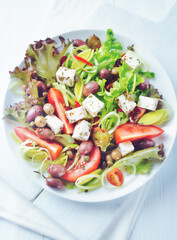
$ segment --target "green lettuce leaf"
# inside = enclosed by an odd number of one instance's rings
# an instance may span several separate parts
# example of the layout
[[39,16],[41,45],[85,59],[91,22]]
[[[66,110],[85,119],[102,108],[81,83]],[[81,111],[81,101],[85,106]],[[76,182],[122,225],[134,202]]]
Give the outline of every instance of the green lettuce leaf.
[[57,44],[54,40],[50,39],[46,39],[45,41],[41,40],[37,42],[34,44],[30,44],[26,52],[26,59],[35,70],[40,77],[42,78],[45,83],[52,83],[56,81],[56,72],[60,64],[61,57],[64,55],[70,44],[70,42],[65,42],[64,38],[59,38],[62,39],[62,42],[63,47],[60,53],[59,50],[54,46]]
[[138,69],[138,74],[142,76],[143,77],[147,78],[147,79],[151,78],[151,79],[155,78],[155,73],[153,72],[148,72],[150,71],[143,72],[142,69]]

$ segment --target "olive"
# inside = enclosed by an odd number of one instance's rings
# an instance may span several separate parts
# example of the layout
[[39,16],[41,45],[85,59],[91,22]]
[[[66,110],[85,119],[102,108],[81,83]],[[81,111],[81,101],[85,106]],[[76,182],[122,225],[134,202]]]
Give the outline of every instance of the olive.
[[101,79],[106,79],[107,81],[111,81],[113,77],[111,73],[108,69],[104,68],[106,69],[102,69],[99,71],[99,75]]
[[84,159],[85,162],[89,162],[90,161],[90,157],[89,156],[85,156]]
[[96,49],[101,47],[101,42],[99,38],[100,37],[98,37],[94,35],[90,37],[88,37],[90,38],[86,40],[86,41],[91,49],[97,50]]
[[83,88],[83,95],[85,96],[89,96],[91,94],[96,94],[98,92],[99,88],[99,86],[97,82],[93,81],[90,82],[85,84]]
[[36,117],[43,114],[44,112],[43,111],[43,107],[40,105],[34,105],[34,106],[30,108],[30,109],[27,113],[26,117],[26,121],[29,122],[33,121]]
[[118,76],[118,69],[117,71],[116,67],[113,67],[111,71],[112,74]]
[[145,91],[147,88],[148,87],[146,83],[141,83],[136,87],[139,89],[143,91]]
[[154,147],[155,146],[155,142],[151,139],[147,139],[145,138],[140,140],[139,139],[137,146],[139,150],[146,149],[147,148]]
[[55,135],[53,131],[47,128],[37,128],[36,130],[36,134],[40,139],[52,141],[55,139]]
[[80,145],[78,150],[81,155],[84,155],[88,154],[92,151],[93,147],[93,142],[89,140],[90,141],[83,141]]
[[106,161],[108,162],[113,160],[110,154],[107,154],[106,157]]
[[112,151],[111,156],[113,160],[118,161],[122,156],[119,150],[117,149],[116,149]]
[[139,89],[143,91],[144,91],[149,87],[149,83],[147,79],[148,78],[142,77],[144,78],[144,82],[139,84],[137,87]]
[[42,97],[44,92],[47,92],[47,88],[45,84],[41,81],[37,81],[38,94],[40,98],[41,97]]
[[48,103],[46,103],[43,107],[44,112],[49,115],[52,115],[53,114],[55,110],[52,104]]
[[60,180],[56,178],[50,177],[49,176],[46,180],[46,184],[50,187],[61,190],[64,188],[64,183]]
[[119,59],[117,59],[114,65],[114,67],[118,67],[122,65],[122,61],[120,57]]
[[103,161],[102,164],[101,168],[104,169],[106,169],[107,165],[106,161]]
[[80,39],[74,39],[72,42],[73,46],[78,47],[84,45],[88,46],[87,43]]
[[57,164],[54,164],[50,165],[47,169],[48,173],[53,177],[57,177],[56,178],[60,177],[64,175],[66,171],[66,168],[64,166]]
[[101,146],[99,147],[107,145],[109,142],[109,134],[107,130],[105,129],[95,128],[93,131],[92,138],[96,146]]
[[68,158],[68,160],[72,160],[74,158],[74,154],[71,150],[67,150],[66,153],[66,154]]
[[42,94],[44,98],[47,97],[48,93],[49,92],[43,92],[43,94]]
[[36,126],[39,127],[43,128],[46,124],[46,119],[42,116],[38,116],[34,119],[36,120],[34,121]]
[[113,161],[107,161],[108,168],[109,166],[110,168],[113,164]]

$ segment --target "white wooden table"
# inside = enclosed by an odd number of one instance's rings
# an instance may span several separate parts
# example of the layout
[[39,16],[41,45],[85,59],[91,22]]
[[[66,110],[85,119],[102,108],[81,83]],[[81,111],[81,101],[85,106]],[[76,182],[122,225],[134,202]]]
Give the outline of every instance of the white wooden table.
[[[173,12],[173,6],[175,0],[167,1],[140,1],[136,0],[132,1],[126,0],[121,2],[115,1],[71,1],[67,0],[63,1],[44,1],[40,0],[36,1],[17,1],[9,0],[3,1],[1,0],[0,5],[1,35],[0,45],[1,49],[1,60],[0,60],[2,72],[0,94],[3,100],[8,82],[8,70],[11,69],[20,62],[23,57],[25,48],[35,39],[46,37],[45,32],[52,36],[60,31],[60,25],[62,24],[63,29],[68,30],[80,28],[81,24],[80,21],[87,22],[89,15],[98,8],[105,3],[114,4],[113,6],[118,6],[125,10],[126,9],[142,16],[146,18],[145,22],[151,20],[148,31],[152,30],[159,31],[159,37],[165,27],[166,23],[163,19],[169,12],[170,7],[173,17],[168,19],[170,22],[168,32],[163,32],[171,36],[177,37],[177,29],[175,23],[177,20],[177,7],[175,7]],[[151,183],[151,186],[131,235],[130,240],[155,240],[159,239],[164,240],[168,239],[173,240],[177,239],[177,230],[176,226],[177,218],[177,166],[175,159],[177,155],[177,148],[174,147],[170,157],[169,162],[154,178]],[[9,240],[29,240],[38,240],[47,239],[42,236],[19,227],[4,220],[0,219],[0,235]],[[175,69],[177,65],[177,56],[176,58],[177,45],[174,44],[174,50],[170,48],[170,52],[166,49],[162,49],[164,52],[164,59],[160,59],[164,68],[168,59],[173,59],[171,66],[167,71],[173,82],[177,93],[177,82],[174,77]],[[53,28],[51,14],[60,14],[62,10],[62,15],[57,29]],[[32,191],[27,193],[29,198],[35,192],[37,196],[41,189],[34,184]],[[174,43],[177,39],[169,39],[169,44]],[[66,22],[63,15],[72,20]],[[86,14],[82,14],[83,10],[87,9]],[[158,51],[155,53],[158,59]],[[42,198],[43,194],[42,192],[39,197]],[[31,201],[36,201],[36,199],[31,199]],[[156,37],[158,41],[158,33]],[[171,32],[176,33],[172,35]],[[177,141],[175,145],[177,146]]]

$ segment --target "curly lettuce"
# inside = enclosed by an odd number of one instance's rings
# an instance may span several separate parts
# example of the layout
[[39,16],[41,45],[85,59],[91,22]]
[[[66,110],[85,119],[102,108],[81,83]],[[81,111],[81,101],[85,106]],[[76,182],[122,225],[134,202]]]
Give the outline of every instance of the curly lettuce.
[[35,70],[40,77],[42,78],[45,83],[52,83],[56,81],[56,72],[60,64],[61,59],[64,55],[70,44],[69,40],[66,42],[64,38],[60,37],[61,43],[62,41],[62,46],[59,47],[61,48],[56,48],[57,43],[53,40],[49,38],[48,37],[45,41],[43,40],[38,41],[34,44],[30,44],[26,52],[26,58]]
[[151,171],[153,164],[153,160],[157,160],[162,161],[164,160],[164,146],[165,145],[161,144],[160,145],[135,152],[123,158],[119,161],[114,164],[110,169],[115,168],[122,164],[125,164],[127,173],[128,172],[131,173],[132,169],[132,168],[127,165],[129,165],[134,164],[136,168],[136,174],[143,174],[141,175],[147,174]]

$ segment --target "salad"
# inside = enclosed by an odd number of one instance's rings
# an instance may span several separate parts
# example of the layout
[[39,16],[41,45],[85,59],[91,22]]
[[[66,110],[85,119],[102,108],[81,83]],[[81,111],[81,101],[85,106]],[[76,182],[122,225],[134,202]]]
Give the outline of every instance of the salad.
[[164,160],[164,144],[157,145],[153,139],[165,132],[161,127],[172,117],[172,111],[168,103],[163,100],[162,96],[152,83],[155,74],[149,71],[147,63],[136,53],[133,45],[124,50],[119,42],[115,38],[112,30],[108,28],[105,41],[101,42],[97,35],[90,36],[84,41],[80,39],[67,40],[60,36],[59,43],[50,38],[43,40],[37,41],[29,46],[26,52],[22,67],[16,67],[10,74],[12,80],[10,88],[13,93],[22,96],[22,100],[9,106],[5,110],[5,119],[10,119],[20,123],[10,134],[18,145],[23,158],[34,167],[34,172],[45,180],[49,187],[59,190],[76,188],[80,191],[86,192],[101,187],[108,189],[119,189],[126,186],[139,174],[148,174],[156,163]]

